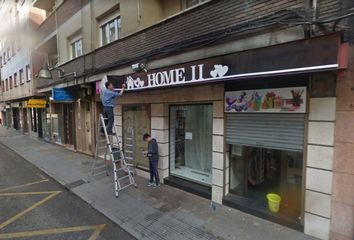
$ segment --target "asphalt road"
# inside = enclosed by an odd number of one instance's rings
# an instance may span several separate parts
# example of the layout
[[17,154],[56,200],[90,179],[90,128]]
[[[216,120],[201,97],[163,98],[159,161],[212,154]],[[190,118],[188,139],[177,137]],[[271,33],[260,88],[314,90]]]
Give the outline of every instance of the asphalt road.
[[79,240],[83,239],[96,240],[116,240],[135,239],[115,224],[95,210],[86,203],[71,193],[34,166],[19,156],[11,150],[0,144],[0,239],[43,240]]

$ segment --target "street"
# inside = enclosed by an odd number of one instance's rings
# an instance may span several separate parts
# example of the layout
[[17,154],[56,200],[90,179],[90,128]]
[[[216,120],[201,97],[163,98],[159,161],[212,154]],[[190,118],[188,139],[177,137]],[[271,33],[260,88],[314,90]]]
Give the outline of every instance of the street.
[[134,239],[133,237],[92,208],[86,203],[75,196],[50,178],[41,171],[9,149],[0,144],[0,239],[52,239],[58,240],[63,239],[67,240],[72,239],[78,240],[85,239],[93,240]]

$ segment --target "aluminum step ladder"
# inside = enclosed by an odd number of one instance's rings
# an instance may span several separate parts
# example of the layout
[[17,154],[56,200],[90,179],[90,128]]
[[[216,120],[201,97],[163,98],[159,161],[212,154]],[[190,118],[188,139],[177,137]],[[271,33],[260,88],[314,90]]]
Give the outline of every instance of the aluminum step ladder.
[[[107,118],[105,118],[100,113],[99,118],[98,130],[96,135],[95,157],[92,164],[91,169],[90,175],[88,179],[89,183],[93,177],[105,173],[108,177],[109,173],[108,168],[107,161],[111,161],[113,168],[114,184],[114,188],[115,196],[118,197],[120,191],[130,186],[137,187],[134,176],[133,164],[128,164],[126,161],[123,150],[121,140],[119,136],[115,124],[113,127],[114,135],[108,135],[106,125]],[[99,159],[103,157],[104,165],[99,165]],[[100,169],[105,168],[105,171]]]
[[135,159],[135,132],[133,127],[128,127],[125,132],[123,141],[124,143],[124,147],[125,159],[127,163],[132,165],[135,166],[136,166]]

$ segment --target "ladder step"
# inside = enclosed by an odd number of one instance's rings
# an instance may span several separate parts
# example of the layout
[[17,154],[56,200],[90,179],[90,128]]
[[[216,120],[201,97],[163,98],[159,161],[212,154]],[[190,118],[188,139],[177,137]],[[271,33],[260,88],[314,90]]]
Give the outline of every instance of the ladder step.
[[128,176],[130,175],[126,175],[126,176],[121,177],[116,180],[118,181],[123,180],[130,177]]
[[126,150],[125,153],[133,153],[133,151]]
[[133,157],[129,157],[125,156],[125,159],[129,160],[133,160]]
[[126,144],[125,143],[126,147],[133,147],[133,145],[131,144]]

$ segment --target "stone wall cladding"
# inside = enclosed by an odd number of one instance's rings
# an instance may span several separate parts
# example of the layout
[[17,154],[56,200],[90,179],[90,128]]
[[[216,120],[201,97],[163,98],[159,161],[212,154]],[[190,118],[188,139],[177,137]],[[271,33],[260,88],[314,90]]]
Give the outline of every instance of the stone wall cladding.
[[339,72],[337,80],[337,96],[336,117],[335,140],[333,172],[333,183],[332,208],[331,235],[331,239],[335,240],[339,239],[348,240],[354,239],[354,87],[354,80],[353,76],[354,72],[354,45],[351,45],[349,51],[349,56],[348,69],[342,72]]

